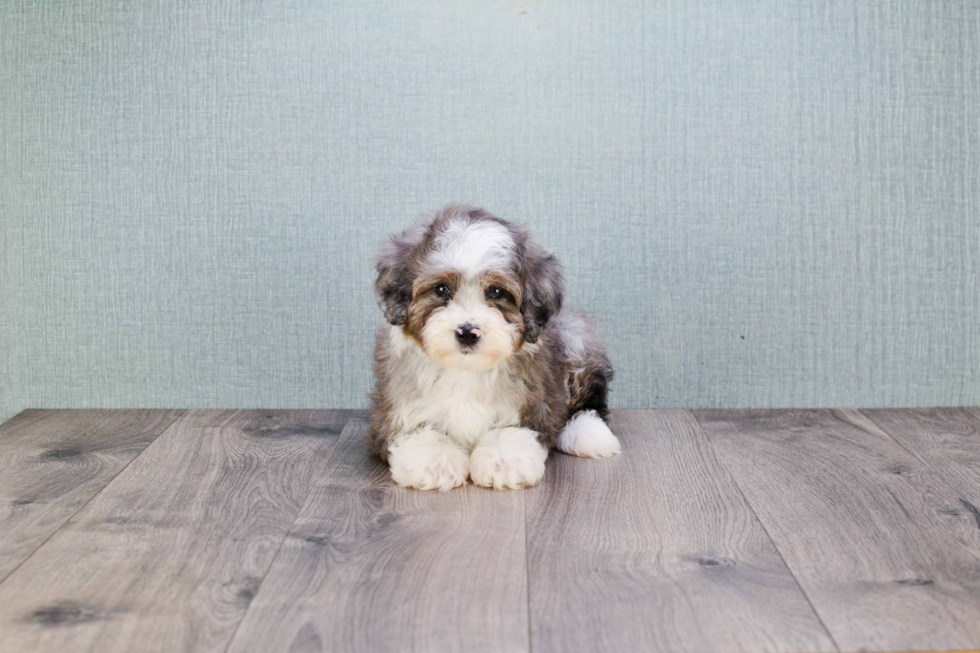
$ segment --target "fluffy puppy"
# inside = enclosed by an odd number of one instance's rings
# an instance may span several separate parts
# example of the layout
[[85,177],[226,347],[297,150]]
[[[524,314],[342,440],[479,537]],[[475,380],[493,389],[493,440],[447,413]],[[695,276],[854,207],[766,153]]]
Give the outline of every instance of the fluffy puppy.
[[582,312],[562,308],[564,286],[561,263],[532,240],[526,230],[469,205],[449,205],[385,243],[377,259],[376,297],[388,321],[376,333],[374,371],[376,376],[368,441],[373,451],[389,464],[393,480],[402,486],[445,491],[464,484],[468,476],[479,487],[514,489],[536,485],[543,476],[549,449],[556,447],[565,453],[586,457],[605,457],[620,453],[620,444],[607,425],[607,387],[614,374],[594,320]]

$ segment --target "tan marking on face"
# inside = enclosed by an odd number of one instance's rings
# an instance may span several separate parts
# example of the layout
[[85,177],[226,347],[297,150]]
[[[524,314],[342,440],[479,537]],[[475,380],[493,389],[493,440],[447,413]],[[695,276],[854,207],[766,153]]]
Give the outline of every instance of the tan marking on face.
[[[444,271],[418,276],[413,283],[413,297],[408,310],[408,319],[403,328],[405,335],[416,341],[419,345],[424,347],[422,336],[422,332],[429,317],[433,311],[446,304],[459,287],[460,281],[460,274],[454,271]],[[450,289],[451,293],[449,298],[442,298],[435,294],[434,289],[441,284],[446,284]]]
[[[524,323],[520,308],[522,296],[522,287],[516,276],[510,274],[488,271],[481,276],[481,284],[485,291],[491,286],[497,286],[508,292],[511,297],[505,300],[497,301],[487,300],[490,304],[499,310],[507,322],[517,325],[519,332],[523,333]],[[513,345],[513,353],[520,351],[524,343],[523,338],[515,338]]]
[[493,271],[489,271],[481,274],[481,285],[485,290],[491,286],[497,286],[508,292],[513,299],[513,303],[519,307],[522,299],[522,288],[516,276]]
[[461,276],[457,271],[445,270],[418,276],[413,282],[413,300],[417,299],[420,295],[429,291],[441,284],[447,285],[454,294],[461,282]]

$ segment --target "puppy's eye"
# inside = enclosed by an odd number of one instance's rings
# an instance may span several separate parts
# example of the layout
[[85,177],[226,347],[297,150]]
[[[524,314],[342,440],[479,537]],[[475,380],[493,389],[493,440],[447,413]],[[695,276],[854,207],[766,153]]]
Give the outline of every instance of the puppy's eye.
[[486,291],[486,296],[490,299],[496,300],[501,299],[504,295],[504,291],[500,288],[496,286],[490,286]]
[[445,284],[439,284],[434,288],[434,292],[435,292],[437,296],[444,298],[450,296],[450,291],[449,287]]

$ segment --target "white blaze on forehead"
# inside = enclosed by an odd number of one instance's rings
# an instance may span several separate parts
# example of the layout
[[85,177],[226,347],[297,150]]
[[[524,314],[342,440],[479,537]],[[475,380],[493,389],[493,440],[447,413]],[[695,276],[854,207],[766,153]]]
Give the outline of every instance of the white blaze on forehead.
[[495,269],[505,269],[512,260],[514,244],[511,234],[504,226],[492,221],[478,221],[454,220],[437,238],[435,248],[428,261],[434,267],[459,270],[464,276],[472,276],[483,271]]

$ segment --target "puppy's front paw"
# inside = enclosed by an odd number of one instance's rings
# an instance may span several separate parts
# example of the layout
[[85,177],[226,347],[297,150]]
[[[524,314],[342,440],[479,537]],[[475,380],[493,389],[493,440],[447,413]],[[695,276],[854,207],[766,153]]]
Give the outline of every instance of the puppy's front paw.
[[470,456],[470,477],[476,485],[500,490],[505,489],[517,489],[533,486],[539,483],[544,474],[548,451],[537,441],[537,435],[533,430],[517,427],[490,430],[480,441]]
[[393,441],[388,451],[388,460],[393,480],[400,485],[421,490],[433,490],[446,491],[465,484],[469,469],[468,455],[447,437],[428,428],[419,432],[400,436]]

